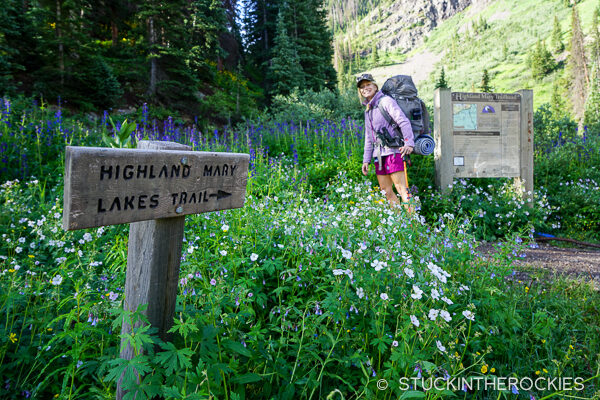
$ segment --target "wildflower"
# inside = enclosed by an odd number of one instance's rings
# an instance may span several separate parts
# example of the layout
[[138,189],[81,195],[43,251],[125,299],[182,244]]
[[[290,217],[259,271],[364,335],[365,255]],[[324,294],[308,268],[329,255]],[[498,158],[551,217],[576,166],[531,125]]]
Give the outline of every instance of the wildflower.
[[214,286],[216,285],[216,281],[213,277],[213,279],[211,279],[210,284]]
[[114,293],[112,290],[111,292],[109,292],[108,296],[111,301],[116,301],[118,297],[118,293]]
[[251,292],[249,292],[248,295],[249,298],[253,297],[253,293]]
[[229,226],[226,224],[224,224],[221,228],[221,229],[223,232],[227,232],[229,230]]
[[493,367],[490,369],[490,373],[495,373],[496,371],[494,367]]
[[445,296],[441,297],[441,300],[445,302],[449,305],[450,305],[454,304],[452,300],[451,300]]
[[474,321],[475,314],[473,312],[466,310],[461,313],[465,316],[465,318],[469,320]]
[[220,253],[222,256],[226,256],[227,255],[227,251],[225,250],[221,250]]
[[435,288],[431,290],[431,296],[434,300],[438,300],[440,296],[440,295],[437,289],[435,289]]
[[381,293],[380,298],[385,301],[385,300],[389,300],[389,298],[387,294],[388,293]]
[[91,241],[92,239],[92,235],[88,232],[86,232],[83,236],[83,240],[87,242]]
[[421,299],[422,297],[423,292],[418,286],[414,285],[413,284],[413,289],[414,293],[410,295],[414,299]]
[[52,285],[54,285],[56,286],[61,284],[63,279],[61,275],[56,275],[51,281]]
[[430,309],[430,310],[428,314],[428,318],[433,321],[435,321],[437,318],[439,314],[439,310],[434,309]]
[[394,347],[398,347],[399,344],[398,341],[394,340],[392,343],[393,348]]
[[519,394],[519,392],[516,386],[515,385],[511,385],[511,390],[513,394]]
[[361,299],[364,297],[364,292],[363,288],[359,288],[361,287],[357,288],[356,293],[360,300]]
[[387,263],[378,260],[374,260],[371,264],[372,267],[374,267],[375,271],[379,272],[380,271],[384,268],[387,267]]
[[422,375],[422,371],[420,365],[418,364],[416,364],[414,371],[417,372],[417,378],[420,379],[421,379]]
[[415,315],[411,315],[410,318],[411,319],[411,323],[417,327],[419,327],[420,323],[416,316]]
[[9,340],[13,343],[17,342],[18,340],[18,339],[15,333],[10,333],[9,338]]
[[440,315],[446,322],[450,322],[452,319],[449,312],[445,310],[440,310]]
[[481,371],[484,375],[488,370],[488,365],[486,364],[481,367]]
[[412,269],[408,268],[404,268],[404,273],[408,276],[406,277],[413,278],[414,276],[414,271]]
[[342,256],[347,259],[351,259],[352,255],[352,252],[348,251],[349,250],[342,249]]
[[441,351],[439,352],[446,352],[446,348],[442,345],[441,341],[437,340],[436,341],[436,345],[438,349],[439,350]]
[[17,254],[21,253],[23,249],[21,247],[17,247],[16,246],[15,251]]
[[258,254],[254,253],[252,253],[250,257],[250,260],[253,262],[257,260],[258,258]]

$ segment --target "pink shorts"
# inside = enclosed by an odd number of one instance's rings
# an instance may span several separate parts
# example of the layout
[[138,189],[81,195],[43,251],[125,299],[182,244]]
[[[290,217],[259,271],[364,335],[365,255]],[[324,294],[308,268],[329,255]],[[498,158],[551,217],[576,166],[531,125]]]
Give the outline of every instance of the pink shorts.
[[401,171],[404,171],[404,161],[400,154],[394,154],[382,157],[381,170],[380,168],[380,164],[377,160],[375,162],[376,175],[386,175]]

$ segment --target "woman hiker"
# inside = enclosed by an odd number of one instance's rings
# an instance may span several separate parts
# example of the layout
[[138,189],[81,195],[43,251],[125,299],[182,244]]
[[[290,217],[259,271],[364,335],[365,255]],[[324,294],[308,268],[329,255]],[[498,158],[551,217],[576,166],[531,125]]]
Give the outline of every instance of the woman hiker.
[[[360,101],[366,106],[365,115],[365,139],[362,169],[363,174],[367,176],[370,162],[374,157],[376,173],[380,188],[385,192],[386,197],[391,204],[399,205],[400,202],[392,187],[397,190],[407,210],[411,211],[408,205],[409,198],[405,170],[404,156],[412,153],[414,148],[414,135],[409,121],[394,99],[380,92],[371,74],[363,74],[357,77],[357,84]],[[391,125],[385,119],[378,108],[384,108],[400,128],[404,139],[404,147],[392,148],[383,145],[376,133],[386,128],[390,135],[394,135]]]

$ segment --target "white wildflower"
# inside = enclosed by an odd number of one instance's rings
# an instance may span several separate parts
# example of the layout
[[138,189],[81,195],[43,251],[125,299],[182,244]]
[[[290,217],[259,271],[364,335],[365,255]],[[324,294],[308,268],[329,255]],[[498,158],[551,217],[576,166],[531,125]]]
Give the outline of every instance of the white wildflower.
[[410,317],[411,321],[411,323],[417,327],[421,326],[419,321],[415,315],[411,315]]
[[439,352],[446,352],[446,349],[439,340],[436,340],[436,344],[437,348],[441,351]]
[[449,312],[445,310],[440,310],[440,315],[446,322],[450,322],[452,319],[452,318]]
[[437,318],[439,314],[439,310],[435,309],[430,309],[429,313],[428,314],[428,318],[433,321],[435,321]]
[[475,314],[472,312],[468,310],[466,310],[461,313],[465,316],[465,318],[469,320],[474,321]]
[[422,297],[423,292],[418,286],[414,285],[413,284],[413,289],[414,293],[410,295],[414,299],[421,299]]
[[356,293],[360,300],[361,299],[364,297],[364,292],[363,288],[359,287],[358,289],[357,287]]

